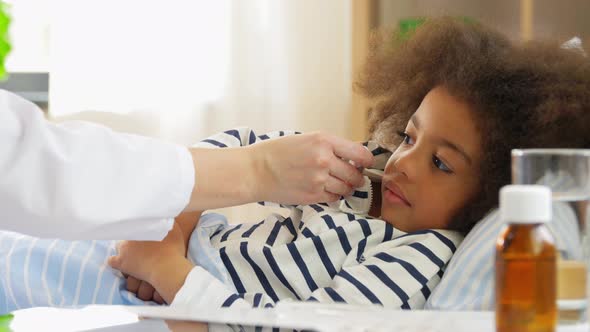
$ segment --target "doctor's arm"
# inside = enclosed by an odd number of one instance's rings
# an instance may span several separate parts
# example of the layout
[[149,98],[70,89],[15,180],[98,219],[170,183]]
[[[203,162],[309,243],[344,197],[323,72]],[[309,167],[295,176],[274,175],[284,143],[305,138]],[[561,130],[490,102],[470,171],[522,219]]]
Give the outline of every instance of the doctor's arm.
[[[340,302],[363,305],[374,304],[405,309],[415,308],[438,282],[440,275],[460,241],[460,235],[433,231],[421,233],[409,234],[407,238],[403,236],[382,245],[379,250],[371,250],[360,255],[356,250],[348,254],[358,259],[345,264],[337,270],[328,285],[314,289],[310,294],[303,296],[299,293],[303,300],[327,303]],[[182,254],[184,250],[180,238],[180,232],[176,231],[170,233],[163,242],[145,241],[128,241],[121,243],[117,255],[109,258],[109,266],[147,282],[153,286],[167,303],[186,306],[189,308],[207,304],[214,307],[262,307],[272,306],[276,304],[268,294],[256,293],[248,293],[237,294],[200,266],[195,266]],[[244,278],[258,278],[254,274],[250,276],[246,274]]]
[[188,203],[193,184],[193,166],[191,157],[186,148],[144,137],[116,133],[104,127],[82,122],[73,122],[56,125],[46,121],[41,111],[33,104],[6,91],[0,91],[0,189],[0,229],[15,231],[41,237],[57,237],[74,239],[161,239],[166,235],[172,224],[174,218]]
[[58,237],[68,239],[105,239],[160,240],[166,235],[173,222],[173,218],[183,211],[195,211],[273,198],[273,200],[285,203],[302,203],[333,199],[351,185],[358,185],[363,177],[340,158],[350,159],[363,167],[372,164],[372,156],[359,145],[340,138],[323,134],[308,134],[282,138],[243,148],[213,150],[184,147],[140,136],[117,133],[102,126],[81,122],[54,124],[45,121],[42,112],[33,104],[7,91],[0,91],[0,208],[1,228],[41,237]]

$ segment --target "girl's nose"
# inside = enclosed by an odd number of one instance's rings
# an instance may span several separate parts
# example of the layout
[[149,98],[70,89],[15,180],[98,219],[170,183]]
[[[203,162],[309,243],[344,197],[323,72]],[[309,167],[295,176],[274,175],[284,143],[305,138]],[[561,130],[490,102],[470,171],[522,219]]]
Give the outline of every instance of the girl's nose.
[[404,151],[393,153],[395,154],[391,157],[395,159],[391,164],[393,171],[398,173],[407,179],[410,180],[414,179],[417,167],[416,162],[416,153],[414,149],[409,149]]

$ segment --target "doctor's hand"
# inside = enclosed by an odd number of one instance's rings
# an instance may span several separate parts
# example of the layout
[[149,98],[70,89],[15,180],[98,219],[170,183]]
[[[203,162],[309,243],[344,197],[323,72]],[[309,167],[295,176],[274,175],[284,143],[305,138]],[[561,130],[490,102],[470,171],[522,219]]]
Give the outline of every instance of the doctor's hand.
[[334,201],[353,192],[354,188],[361,186],[364,180],[359,170],[348,161],[353,161],[357,167],[367,167],[372,165],[374,161],[372,154],[359,143],[355,143],[339,137],[323,133],[310,133],[305,134],[289,136],[262,142],[248,147],[259,160],[260,182],[257,187],[262,189],[261,196],[262,200],[291,204],[305,204]]
[[374,161],[373,155],[359,143],[324,133],[309,133],[275,138],[243,147],[217,149],[203,148],[188,148],[193,160],[194,172],[194,187],[184,212],[218,208],[260,201],[269,201],[286,204],[305,204],[334,201],[351,193],[353,189],[363,184],[363,177],[357,167],[371,166]]

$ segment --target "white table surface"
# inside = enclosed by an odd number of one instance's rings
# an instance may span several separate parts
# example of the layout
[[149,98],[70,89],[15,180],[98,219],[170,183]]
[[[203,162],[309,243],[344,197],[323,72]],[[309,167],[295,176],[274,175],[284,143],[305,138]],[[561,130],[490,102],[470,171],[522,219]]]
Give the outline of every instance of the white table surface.
[[[461,332],[465,331],[490,332],[495,331],[493,312],[408,311],[388,310],[377,307],[367,307],[328,305],[312,305],[293,303],[278,306],[274,309],[251,309],[245,310],[204,308],[196,314],[191,315],[178,309],[167,307],[89,306],[79,309],[35,308],[16,311],[9,327],[14,332],[31,331],[77,331],[84,330],[107,331],[177,331],[164,321],[179,320],[219,323],[234,323],[244,325],[254,325],[259,324],[279,327],[316,330],[321,332],[344,331],[360,331],[431,332],[446,331]],[[558,332],[590,331],[589,325],[559,326]],[[148,320],[140,320],[139,316],[152,318]]]

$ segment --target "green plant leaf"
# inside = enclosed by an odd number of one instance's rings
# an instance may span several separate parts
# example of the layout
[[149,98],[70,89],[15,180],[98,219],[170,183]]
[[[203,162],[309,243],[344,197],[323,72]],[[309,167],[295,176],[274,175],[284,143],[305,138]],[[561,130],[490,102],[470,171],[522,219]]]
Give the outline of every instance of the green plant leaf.
[[0,3],[0,79],[5,79],[7,74],[5,66],[5,60],[12,48],[10,43],[9,32],[9,27],[11,20],[9,13],[9,6],[1,0]]

